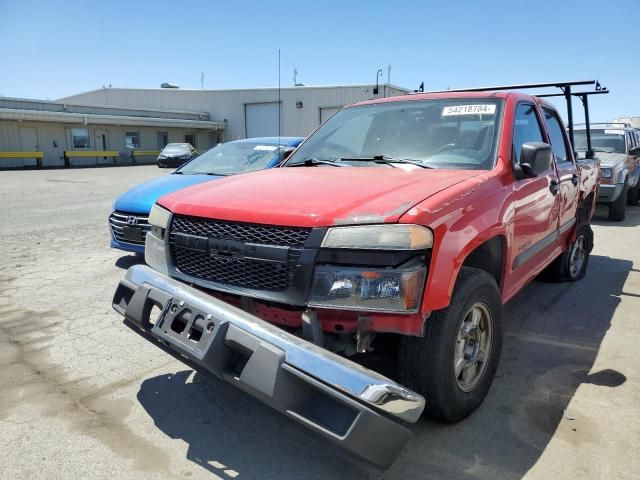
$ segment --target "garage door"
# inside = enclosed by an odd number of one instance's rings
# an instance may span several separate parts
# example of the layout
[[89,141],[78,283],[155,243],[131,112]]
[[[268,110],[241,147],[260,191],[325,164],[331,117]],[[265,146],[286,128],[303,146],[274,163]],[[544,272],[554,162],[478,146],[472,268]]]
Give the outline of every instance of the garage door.
[[247,138],[269,136],[278,136],[278,102],[267,103],[245,104],[245,118],[246,134]]
[[321,107],[320,110],[320,121],[321,125],[323,123],[340,109],[342,107]]

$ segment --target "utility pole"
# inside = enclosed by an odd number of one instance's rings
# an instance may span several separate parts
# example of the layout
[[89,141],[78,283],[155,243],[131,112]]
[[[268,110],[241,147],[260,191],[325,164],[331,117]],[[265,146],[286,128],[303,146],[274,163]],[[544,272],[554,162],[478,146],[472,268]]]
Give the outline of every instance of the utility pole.
[[281,131],[281,53],[279,48],[278,50],[278,113],[277,117],[278,125],[278,133],[279,141],[280,143]]
[[204,74],[205,73],[201,72],[201,87],[202,91],[204,89],[203,84],[204,86]]

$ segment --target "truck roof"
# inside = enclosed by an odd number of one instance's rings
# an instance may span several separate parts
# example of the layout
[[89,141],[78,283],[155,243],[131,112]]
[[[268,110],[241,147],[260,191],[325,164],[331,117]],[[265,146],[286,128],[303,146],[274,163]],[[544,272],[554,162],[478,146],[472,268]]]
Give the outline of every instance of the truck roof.
[[382,98],[363,101],[348,105],[348,107],[354,107],[366,105],[399,102],[405,102],[425,100],[442,99],[505,99],[509,97],[517,97],[518,100],[529,100],[556,110],[555,106],[547,101],[537,96],[519,92],[489,91],[471,91],[467,92],[451,92],[423,93]]

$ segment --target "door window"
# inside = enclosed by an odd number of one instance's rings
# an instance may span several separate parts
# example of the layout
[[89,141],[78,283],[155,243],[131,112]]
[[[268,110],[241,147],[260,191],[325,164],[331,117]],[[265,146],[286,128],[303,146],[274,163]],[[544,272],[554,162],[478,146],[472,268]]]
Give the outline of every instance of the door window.
[[635,147],[635,137],[631,132],[627,132],[627,142],[629,146],[629,149]]
[[540,124],[534,106],[530,104],[519,104],[516,108],[515,124],[513,134],[513,157],[516,164],[519,164],[522,146],[524,143],[533,142],[542,142],[544,141]]
[[72,144],[74,149],[86,149],[90,148],[89,130],[85,128],[72,128],[71,131],[72,140]]
[[196,142],[196,137],[195,133],[185,133],[184,138],[185,143],[188,143],[192,145],[190,146],[197,147]]
[[140,136],[138,131],[127,131],[125,134],[125,144],[126,148],[132,149],[135,148],[139,148],[140,146]]
[[552,150],[555,156],[557,165],[562,163],[571,162],[568,153],[567,142],[565,134],[556,113],[553,111],[543,107],[543,110],[546,124],[550,139]]

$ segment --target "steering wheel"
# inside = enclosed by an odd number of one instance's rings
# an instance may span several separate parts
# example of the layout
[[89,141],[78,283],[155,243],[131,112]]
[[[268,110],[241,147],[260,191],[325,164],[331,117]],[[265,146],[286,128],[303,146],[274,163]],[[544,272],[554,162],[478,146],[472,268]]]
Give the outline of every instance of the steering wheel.
[[443,145],[436,150],[435,154],[441,153],[445,151],[450,150],[456,147],[456,144],[454,143],[450,143]]

